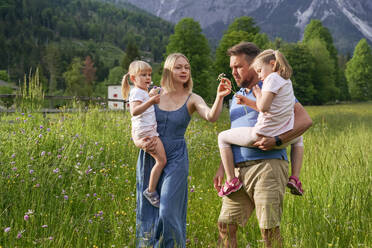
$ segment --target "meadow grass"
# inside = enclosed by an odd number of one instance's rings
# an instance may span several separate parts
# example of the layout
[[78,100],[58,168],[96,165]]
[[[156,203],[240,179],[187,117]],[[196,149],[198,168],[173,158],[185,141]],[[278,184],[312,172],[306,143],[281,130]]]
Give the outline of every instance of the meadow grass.
[[[0,247],[134,247],[135,231],[135,169],[138,150],[132,143],[130,136],[130,117],[128,113],[102,111],[98,108],[92,108],[88,112],[66,113],[44,116],[37,114],[16,114],[1,116],[0,127]],[[314,123],[312,128],[304,135],[305,151],[304,163],[301,176],[305,192],[303,197],[293,196],[287,190],[281,227],[285,247],[372,247],[372,203],[371,198],[372,182],[372,149],[369,143],[372,139],[372,103],[328,106],[306,108]],[[212,180],[220,161],[217,144],[217,133],[230,127],[226,110],[217,123],[209,123],[194,116],[186,134],[190,160],[188,213],[187,220],[187,247],[215,247],[218,235],[216,223],[222,201],[214,190]],[[239,247],[263,247],[257,221],[253,215],[245,227],[238,229]]]

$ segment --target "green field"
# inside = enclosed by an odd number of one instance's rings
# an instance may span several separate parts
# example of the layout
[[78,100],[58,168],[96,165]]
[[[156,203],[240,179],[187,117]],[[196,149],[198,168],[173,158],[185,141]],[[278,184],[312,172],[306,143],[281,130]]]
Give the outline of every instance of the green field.
[[[130,117],[128,113],[102,111],[96,107],[87,112],[67,113],[44,117],[38,114],[22,114],[2,115],[0,123],[0,247],[134,247],[135,229],[135,169],[138,150],[132,143],[130,137]],[[313,119],[313,127],[304,135],[305,153],[302,178],[305,194],[302,198],[286,193],[281,228],[286,247],[356,247],[372,247],[372,149],[370,143],[372,139],[372,103],[339,105],[305,108]],[[212,180],[219,163],[219,155],[217,145],[217,134],[230,126],[226,110],[217,123],[209,123],[194,116],[186,135],[190,155],[189,198],[187,225],[188,247],[215,247],[218,234],[216,222],[219,212],[221,201],[214,190]],[[239,247],[263,247],[256,219],[252,217],[247,225],[238,232]]]

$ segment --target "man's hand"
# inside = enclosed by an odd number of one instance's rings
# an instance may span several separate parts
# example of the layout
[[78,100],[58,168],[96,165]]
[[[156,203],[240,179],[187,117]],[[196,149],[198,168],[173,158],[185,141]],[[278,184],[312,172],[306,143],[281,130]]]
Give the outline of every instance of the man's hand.
[[265,151],[273,149],[276,144],[275,142],[275,138],[273,137],[268,137],[258,134],[257,133],[258,139],[257,138],[256,142],[252,145],[255,146],[262,150],[266,150]]
[[224,170],[222,162],[221,161],[220,166],[217,171],[215,177],[213,178],[214,188],[219,192],[222,186],[222,184],[224,177]]
[[139,140],[137,140],[133,139],[135,145],[139,148],[143,150],[148,153],[155,153],[156,151],[157,139],[156,141],[155,137],[146,137]]

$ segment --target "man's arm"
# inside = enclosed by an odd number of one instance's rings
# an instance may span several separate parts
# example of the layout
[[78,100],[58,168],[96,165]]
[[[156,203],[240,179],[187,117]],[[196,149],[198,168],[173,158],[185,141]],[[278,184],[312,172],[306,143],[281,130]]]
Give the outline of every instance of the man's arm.
[[214,188],[219,192],[222,186],[222,184],[224,177],[224,169],[222,161],[221,160],[220,165],[218,169],[214,178],[213,177]]
[[[295,138],[298,137],[304,133],[307,129],[311,127],[312,123],[312,121],[310,117],[302,105],[298,102],[294,104],[294,124],[293,129],[287,132],[280,135],[279,136],[279,137],[282,141],[282,143],[286,143]],[[264,150],[268,150],[272,149],[275,145],[275,138],[273,137],[269,137],[261,136],[253,145],[258,147],[260,149]]]

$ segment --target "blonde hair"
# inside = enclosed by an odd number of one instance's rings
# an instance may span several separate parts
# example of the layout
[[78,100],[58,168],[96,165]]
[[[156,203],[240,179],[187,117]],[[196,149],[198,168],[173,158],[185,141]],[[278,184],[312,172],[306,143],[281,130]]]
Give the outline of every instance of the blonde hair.
[[[185,59],[188,63],[190,66],[190,63],[186,56],[180,53],[173,53],[169,55],[168,55],[165,61],[161,80],[161,87],[165,89],[166,91],[170,92],[175,91],[175,89],[173,81],[172,74],[175,64],[176,60],[181,57]],[[193,81],[191,75],[191,68],[190,71],[189,80],[184,84],[184,88],[188,89],[189,93],[193,92],[192,91],[193,85]]]
[[255,67],[259,64],[269,64],[271,60],[275,61],[273,68],[273,71],[278,73],[279,75],[285,79],[289,79],[292,75],[292,69],[285,57],[281,52],[277,50],[267,49],[260,53],[254,60],[251,66],[251,67]]
[[152,67],[146,62],[138,60],[134,60],[136,61],[131,62],[128,69],[128,73],[127,73],[123,76],[122,83],[121,81],[122,89],[121,87],[123,99],[127,99],[130,91],[130,87],[129,80],[130,76],[135,76],[141,73],[141,71],[145,71],[152,70]]

